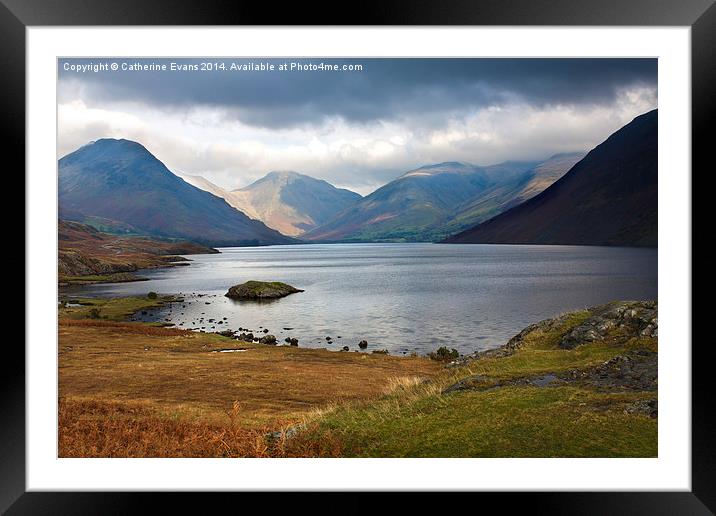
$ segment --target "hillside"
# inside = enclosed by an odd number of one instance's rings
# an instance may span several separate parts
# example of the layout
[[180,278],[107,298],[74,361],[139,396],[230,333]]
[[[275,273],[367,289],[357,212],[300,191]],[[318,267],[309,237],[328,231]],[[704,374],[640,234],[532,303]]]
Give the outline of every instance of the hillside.
[[447,239],[446,243],[491,243],[636,246],[657,246],[658,170],[657,144],[658,112],[654,110],[636,118],[590,152],[565,175],[537,196],[477,226]]
[[270,227],[290,236],[297,236],[326,222],[347,207],[362,199],[360,195],[349,190],[337,188],[325,181],[291,171],[270,172],[270,173],[246,187],[230,191],[223,189],[200,176],[180,175],[183,179],[193,185],[225,199],[229,204],[255,219],[260,220]]
[[303,238],[314,241],[434,241],[471,226],[492,216],[537,193],[553,180],[554,176],[566,172],[582,155],[570,154],[558,158],[554,157],[541,162],[509,162],[483,167],[461,162],[449,162],[426,166],[408,172],[377,190],[345,210],[328,223],[306,233]]
[[138,143],[126,140],[102,139],[84,146],[59,160],[59,212],[61,218],[84,222],[94,218],[106,219],[125,224],[146,235],[186,239],[214,246],[260,245],[290,243],[292,240],[265,226],[262,222],[251,219],[216,196],[190,185],[169,171],[164,164]]
[[131,273],[140,269],[170,266],[178,264],[186,265],[186,260],[178,255],[205,254],[219,253],[215,249],[191,242],[183,241],[168,241],[139,237],[121,236],[104,233],[86,225],[75,222],[58,220],[58,274],[60,283],[92,283],[110,281],[132,281],[141,279]]

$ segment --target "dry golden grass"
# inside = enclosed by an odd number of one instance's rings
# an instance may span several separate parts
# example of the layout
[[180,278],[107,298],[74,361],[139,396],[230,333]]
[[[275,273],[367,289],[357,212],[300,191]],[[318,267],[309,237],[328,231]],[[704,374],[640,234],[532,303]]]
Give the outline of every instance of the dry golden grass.
[[[440,365],[425,358],[388,356],[246,343],[219,336],[134,323],[94,320],[61,320],[59,327],[59,390],[63,403],[60,409],[60,439],[64,456],[262,456],[246,442],[270,429],[276,430],[312,419],[313,415],[345,402],[374,399],[385,393],[433,376],[441,369]],[[335,447],[328,439],[321,453],[332,455]],[[222,439],[230,445],[218,455],[216,445]],[[217,351],[227,349],[245,349],[241,352],[223,353]],[[232,410],[236,401],[240,410]],[[223,433],[234,428],[231,435]]]
[[169,419],[155,415],[146,403],[126,403],[92,400],[85,401],[60,399],[59,401],[59,456],[64,458],[75,457],[153,457],[231,457],[235,458],[337,456],[341,454],[340,442],[329,437],[319,442],[308,442],[286,446],[286,433],[282,432],[280,437],[274,439],[268,434],[272,427],[244,429],[235,422],[242,409],[237,402],[227,414],[227,419],[223,424],[194,421],[179,418]]
[[187,330],[169,327],[155,326],[142,323],[122,322],[118,321],[95,319],[60,319],[59,326],[64,327],[74,326],[79,327],[110,328],[120,330],[125,334],[133,334],[157,336],[170,336],[189,335],[193,332]]

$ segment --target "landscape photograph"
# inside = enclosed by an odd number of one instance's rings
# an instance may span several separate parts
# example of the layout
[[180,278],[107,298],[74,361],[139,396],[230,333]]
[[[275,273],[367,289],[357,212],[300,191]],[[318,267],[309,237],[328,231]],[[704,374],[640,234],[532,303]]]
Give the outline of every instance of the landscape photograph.
[[657,58],[151,58],[58,58],[57,91],[57,444],[59,457],[310,458],[514,458],[631,458],[658,457],[658,123]]

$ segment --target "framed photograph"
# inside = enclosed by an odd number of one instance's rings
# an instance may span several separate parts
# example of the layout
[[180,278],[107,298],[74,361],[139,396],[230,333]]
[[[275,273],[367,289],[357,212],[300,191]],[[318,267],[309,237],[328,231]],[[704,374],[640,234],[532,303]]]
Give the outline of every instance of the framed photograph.
[[716,508],[712,411],[706,351],[692,344],[691,267],[692,170],[707,156],[706,126],[713,118],[714,2],[496,2],[366,6],[347,27],[314,12],[190,2],[3,2],[0,11],[7,150],[26,171],[26,347],[9,350],[2,401],[0,509],[9,513],[131,511],[132,492],[409,491],[530,492],[499,503],[524,503],[548,513],[711,514]]

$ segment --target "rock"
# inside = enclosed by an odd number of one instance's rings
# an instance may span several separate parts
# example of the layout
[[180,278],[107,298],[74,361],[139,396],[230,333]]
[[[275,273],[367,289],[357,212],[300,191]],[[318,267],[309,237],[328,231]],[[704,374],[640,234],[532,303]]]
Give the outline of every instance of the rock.
[[289,337],[287,337],[283,340],[287,343],[290,343],[291,342],[291,338]]
[[261,338],[259,341],[262,344],[272,345],[276,345],[277,341],[276,337],[273,335],[269,334]]
[[291,338],[290,341],[290,345],[293,346],[298,346],[299,342],[298,339],[294,338]]
[[647,415],[652,418],[658,418],[658,402],[655,398],[651,400],[641,400],[628,404],[624,409],[624,414],[643,414]]
[[368,346],[368,344],[366,340],[361,340],[359,343],[359,348],[362,349],[366,349]]
[[623,390],[654,391],[658,390],[658,353],[646,350],[630,351],[623,355],[619,355],[599,365],[583,370],[569,370],[567,378],[586,383],[591,386],[602,389]]
[[263,333],[267,334],[269,331],[268,329],[263,329]]
[[492,386],[490,383],[488,378],[482,375],[474,375],[460,380],[444,389],[443,388],[442,394],[448,394],[454,392],[468,390],[477,390],[484,386]]
[[245,283],[233,286],[229,289],[225,296],[232,299],[249,300],[274,299],[284,297],[293,293],[304,292],[302,290],[281,282],[249,281]]
[[251,333],[243,333],[243,332],[239,335],[238,339],[242,341],[249,342],[253,342],[254,340],[254,335]]
[[633,336],[652,337],[656,338],[658,333],[657,303],[652,301],[644,302],[616,302],[600,306],[590,310],[590,317],[580,324],[568,331],[559,342],[559,346],[563,349],[573,349],[580,345],[606,338],[609,334],[617,332]]
[[349,347],[347,346],[343,346],[342,351],[349,351]]

